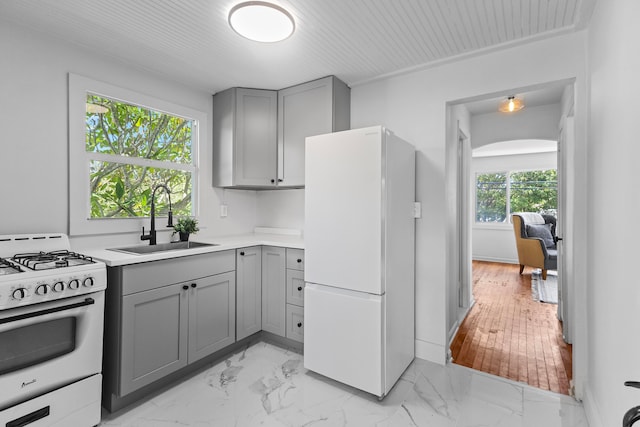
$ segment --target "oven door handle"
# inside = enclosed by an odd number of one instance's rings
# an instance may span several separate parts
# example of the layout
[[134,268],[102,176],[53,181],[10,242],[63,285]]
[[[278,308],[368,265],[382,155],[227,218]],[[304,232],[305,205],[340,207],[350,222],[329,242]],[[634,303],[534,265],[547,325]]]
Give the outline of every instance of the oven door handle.
[[90,305],[95,304],[95,300],[92,298],[86,298],[84,301],[80,302],[57,307],[50,308],[42,310],[35,312],[26,313],[5,318],[0,319],[0,324],[4,324],[26,319],[45,315],[58,312],[77,308]]

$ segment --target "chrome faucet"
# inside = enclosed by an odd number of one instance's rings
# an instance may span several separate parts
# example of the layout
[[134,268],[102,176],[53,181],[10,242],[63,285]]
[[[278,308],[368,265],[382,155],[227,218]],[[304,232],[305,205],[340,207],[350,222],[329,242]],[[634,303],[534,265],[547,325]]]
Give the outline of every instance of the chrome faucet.
[[150,229],[149,234],[145,234],[144,225],[142,228],[142,234],[140,237],[141,240],[149,240],[151,245],[156,245],[157,241],[156,239],[155,218],[155,195],[157,190],[161,188],[164,189],[167,194],[169,199],[169,203],[168,220],[167,227],[173,227],[172,216],[171,200],[170,195],[171,193],[169,188],[164,184],[158,184],[153,188],[151,200],[150,225]]

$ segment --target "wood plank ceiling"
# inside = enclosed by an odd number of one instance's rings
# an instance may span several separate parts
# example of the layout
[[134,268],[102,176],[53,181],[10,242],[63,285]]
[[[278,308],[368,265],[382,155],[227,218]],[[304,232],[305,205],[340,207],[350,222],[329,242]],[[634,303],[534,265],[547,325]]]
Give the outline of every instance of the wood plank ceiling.
[[493,49],[511,46],[584,28],[592,11],[594,0],[279,0],[295,17],[297,30],[289,40],[275,44],[262,44],[246,40],[236,35],[227,24],[228,10],[242,0],[118,0],[98,1],[76,0],[8,0],[0,2],[0,21],[12,22],[85,47],[136,67],[182,81],[194,87],[214,92],[233,86],[259,87],[277,89],[333,73],[351,85],[364,82],[401,71],[428,66]]

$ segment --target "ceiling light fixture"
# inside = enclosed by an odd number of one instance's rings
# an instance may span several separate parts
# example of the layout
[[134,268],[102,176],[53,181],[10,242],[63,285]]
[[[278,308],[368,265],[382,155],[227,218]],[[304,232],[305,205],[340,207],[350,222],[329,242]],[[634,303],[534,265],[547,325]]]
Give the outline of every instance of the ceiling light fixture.
[[229,24],[234,31],[245,38],[255,41],[264,42],[276,42],[284,40],[291,36],[295,29],[295,23],[291,14],[283,8],[277,5],[268,2],[260,1],[247,1],[236,5],[230,10],[228,18]]
[[499,110],[500,112],[509,113],[515,112],[519,111],[524,108],[524,104],[523,100],[513,95],[504,100],[500,103]]

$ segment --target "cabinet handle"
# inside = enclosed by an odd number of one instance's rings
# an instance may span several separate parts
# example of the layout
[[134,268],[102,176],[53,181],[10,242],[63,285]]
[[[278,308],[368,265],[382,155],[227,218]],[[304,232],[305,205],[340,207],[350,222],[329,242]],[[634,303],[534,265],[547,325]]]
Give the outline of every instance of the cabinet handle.
[[242,250],[239,254],[242,256],[246,255],[245,254],[244,250],[243,252]]
[[187,285],[183,285],[182,288],[184,290],[188,290],[189,287]]
[[302,327],[302,323],[300,322],[299,322],[297,323],[297,327],[300,327],[298,328]]
[[275,183],[275,179],[271,179],[270,181],[272,184]]
[[302,291],[302,287],[300,285],[297,289],[298,291]]
[[192,288],[196,288],[197,286],[197,284],[196,283],[192,283],[191,286]]
[[282,182],[284,180],[282,179],[278,179],[278,182]]
[[297,263],[301,263],[302,261],[302,259],[297,259]]

